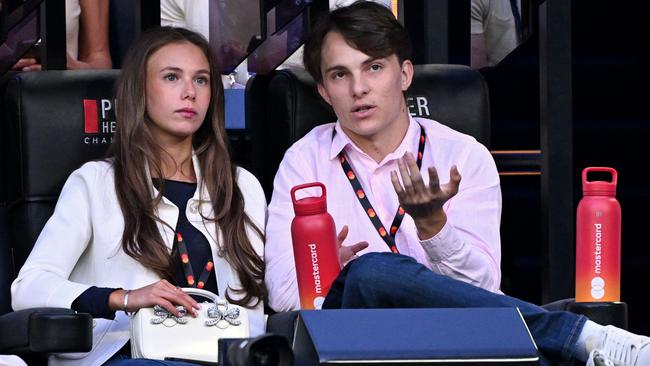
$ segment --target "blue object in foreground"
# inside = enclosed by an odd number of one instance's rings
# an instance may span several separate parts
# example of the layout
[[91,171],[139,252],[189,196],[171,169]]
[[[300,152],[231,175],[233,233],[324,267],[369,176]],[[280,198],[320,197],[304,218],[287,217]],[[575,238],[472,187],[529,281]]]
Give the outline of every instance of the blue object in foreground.
[[517,308],[465,308],[460,309],[355,309],[300,311],[294,343],[296,365],[343,364],[380,364],[457,365],[538,365],[537,348]]

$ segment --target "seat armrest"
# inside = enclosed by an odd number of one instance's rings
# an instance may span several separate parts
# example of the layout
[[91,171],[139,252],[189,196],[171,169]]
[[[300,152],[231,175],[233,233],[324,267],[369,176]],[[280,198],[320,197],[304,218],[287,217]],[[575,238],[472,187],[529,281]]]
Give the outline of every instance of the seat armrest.
[[80,313],[70,309],[56,308],[33,308],[12,312],[0,316],[0,354],[20,354],[34,352],[54,353],[73,352],[89,352],[92,347],[92,318],[90,314]]
[[575,299],[573,298],[567,298],[563,299],[557,300],[556,301],[542,305],[543,308],[549,311],[570,311],[569,308],[574,302],[575,304]]
[[292,346],[294,337],[296,323],[299,312],[297,311],[288,311],[286,312],[280,312],[270,315],[267,320],[267,327],[266,329],[268,333],[273,333],[285,337]]

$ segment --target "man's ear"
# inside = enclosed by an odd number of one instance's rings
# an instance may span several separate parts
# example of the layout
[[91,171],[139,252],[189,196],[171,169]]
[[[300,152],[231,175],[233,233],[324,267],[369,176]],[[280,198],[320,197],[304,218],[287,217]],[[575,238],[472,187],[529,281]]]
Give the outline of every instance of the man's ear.
[[402,91],[406,91],[410,86],[412,82],[414,71],[413,65],[411,61],[409,60],[404,60],[402,63],[401,67],[402,81]]
[[323,82],[318,82],[317,84],[317,88],[318,92],[323,99],[331,106],[332,105],[331,100],[325,88],[322,83]]

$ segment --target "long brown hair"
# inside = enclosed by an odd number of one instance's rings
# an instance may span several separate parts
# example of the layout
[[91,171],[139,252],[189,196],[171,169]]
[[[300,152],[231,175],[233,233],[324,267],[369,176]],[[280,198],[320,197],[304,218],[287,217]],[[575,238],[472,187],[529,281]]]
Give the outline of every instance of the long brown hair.
[[[209,202],[202,197],[202,204],[210,204],[213,212],[213,217],[203,217],[203,221],[213,221],[222,233],[224,242],[218,244],[237,274],[242,285],[241,289],[228,289],[244,296],[239,300],[233,300],[227,292],[225,296],[232,302],[246,306],[253,300],[251,307],[266,299],[267,291],[263,284],[264,262],[255,251],[245,229],[250,226],[263,240],[263,232],[252,221],[244,211],[244,200],[237,183],[237,167],[231,162],[224,124],[224,98],[219,69],[208,44],[203,37],[191,31],[179,28],[161,27],[145,31],[135,42],[126,55],[116,92],[117,105],[116,112],[117,130],[107,155],[114,165],[115,186],[125,225],[122,237],[122,249],[130,256],[155,272],[162,278],[171,279],[174,273],[173,258],[161,236],[157,224],[169,225],[161,221],[156,214],[156,208],[162,197],[163,186],[157,196],[153,198],[151,176],[163,178],[161,158],[162,150],[154,139],[150,129],[151,122],[146,112],[146,67],[150,56],[165,45],[180,42],[190,42],[203,51],[210,65],[211,102],[204,121],[192,138],[194,152],[198,159],[202,178],[197,189],[206,188],[209,195]],[[216,232],[214,238],[220,237]]]

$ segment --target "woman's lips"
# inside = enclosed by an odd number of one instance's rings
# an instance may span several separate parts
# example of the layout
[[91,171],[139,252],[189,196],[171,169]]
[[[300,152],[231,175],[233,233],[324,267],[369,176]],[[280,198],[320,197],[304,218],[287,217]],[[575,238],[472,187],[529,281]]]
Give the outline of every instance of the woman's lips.
[[183,108],[176,111],[178,113],[183,117],[186,118],[191,118],[197,115],[197,113],[195,110],[187,108]]

